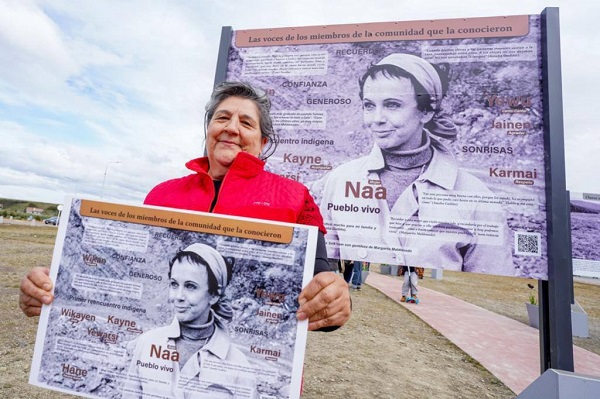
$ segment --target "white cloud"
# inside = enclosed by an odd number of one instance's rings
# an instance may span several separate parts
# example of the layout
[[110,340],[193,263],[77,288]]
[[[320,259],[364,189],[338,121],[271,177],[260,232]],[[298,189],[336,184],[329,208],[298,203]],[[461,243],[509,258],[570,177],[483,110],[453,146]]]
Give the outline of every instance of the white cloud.
[[29,2],[14,1],[0,2],[0,52],[3,60],[0,64],[0,79],[3,89],[0,93],[0,100],[5,103],[12,104],[21,104],[42,103],[48,107],[49,102],[43,100],[44,96],[55,94],[65,79],[72,74],[77,72],[78,66],[70,54],[62,39],[60,30],[52,20],[33,4]]

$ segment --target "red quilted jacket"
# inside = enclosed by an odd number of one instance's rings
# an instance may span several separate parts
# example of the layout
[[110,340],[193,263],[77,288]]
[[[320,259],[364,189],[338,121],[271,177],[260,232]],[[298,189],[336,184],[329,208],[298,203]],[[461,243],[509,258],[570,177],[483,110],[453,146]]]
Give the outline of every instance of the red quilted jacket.
[[[213,212],[219,214],[247,217],[317,226],[325,235],[326,231],[320,212],[307,188],[302,184],[264,170],[265,162],[242,151],[237,156],[223,180]],[[190,210],[209,212],[215,191],[212,179],[208,174],[208,159],[205,157],[192,160],[186,163],[186,167],[196,173],[184,177],[166,181],[153,188],[146,197],[144,203],[150,205]]]

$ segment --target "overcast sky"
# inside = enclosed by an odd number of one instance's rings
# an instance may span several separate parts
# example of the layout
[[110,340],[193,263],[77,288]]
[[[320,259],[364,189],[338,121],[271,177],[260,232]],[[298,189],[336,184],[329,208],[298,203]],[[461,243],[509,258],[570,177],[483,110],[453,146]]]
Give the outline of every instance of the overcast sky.
[[595,116],[600,116],[598,67],[600,58],[597,28],[600,6],[598,0],[572,1],[497,1],[467,0],[458,1],[354,0],[335,1],[311,0],[283,1],[279,0],[101,1],[59,1],[0,0],[0,197],[60,203],[66,194],[141,203],[147,191],[160,181],[189,174],[183,163],[203,154],[203,109],[212,88],[222,26],[230,26],[235,30],[279,27],[531,14],[538,14],[547,6],[560,7],[564,119],[568,189],[575,192],[600,193],[600,140]]

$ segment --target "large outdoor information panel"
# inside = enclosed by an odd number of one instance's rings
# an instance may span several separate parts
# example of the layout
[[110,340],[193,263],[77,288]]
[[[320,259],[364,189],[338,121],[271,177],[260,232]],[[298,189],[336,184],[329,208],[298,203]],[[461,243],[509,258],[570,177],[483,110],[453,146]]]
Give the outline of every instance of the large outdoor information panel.
[[42,308],[29,382],[37,386],[88,398],[196,398],[200,399],[235,398],[246,399],[299,398],[308,322],[297,321],[298,294],[313,276],[317,236],[317,227],[146,206],[136,206],[74,198],[66,201],[57,236],[50,276],[55,283],[53,304]]
[[[300,27],[234,31],[224,27],[217,79],[242,80],[256,85],[269,93],[279,146],[267,162],[268,169],[308,185],[320,207],[328,233],[326,237],[329,257],[545,279],[548,275],[542,77],[541,15],[517,16]],[[412,76],[390,74],[389,65],[405,71]]]
[[573,274],[576,276],[596,278],[600,278],[600,194],[584,193],[578,193],[570,192],[570,215],[571,221],[573,265]]

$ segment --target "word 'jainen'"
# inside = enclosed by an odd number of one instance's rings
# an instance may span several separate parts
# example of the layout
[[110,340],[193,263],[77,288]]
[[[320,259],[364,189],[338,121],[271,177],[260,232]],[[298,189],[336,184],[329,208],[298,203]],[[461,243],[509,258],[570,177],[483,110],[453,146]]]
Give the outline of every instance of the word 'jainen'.
[[528,108],[532,106],[532,96],[507,96],[489,95],[484,98],[485,102],[489,107],[496,106],[508,106],[514,108],[519,107],[523,107]]
[[319,156],[306,156],[294,155],[290,153],[284,153],[283,158],[283,162],[293,163],[301,165],[308,164],[321,164],[323,159]]
[[532,129],[533,125],[529,122],[515,122],[503,120],[494,120],[492,123],[492,128],[503,129]]
[[262,310],[263,309],[258,309],[258,310],[256,314],[261,317],[263,317],[269,319],[275,319],[282,320],[283,318],[283,314],[278,312],[274,312]]
[[150,357],[153,357],[165,360],[169,360],[171,361],[178,362],[179,360],[179,353],[176,351],[172,351],[168,349],[163,349],[162,346],[152,344],[150,348]]
[[385,187],[381,186],[375,187],[369,185],[361,186],[361,182],[352,183],[354,182],[347,181],[345,187],[345,197],[349,197],[369,199],[375,198],[376,199],[386,199],[386,191]]

